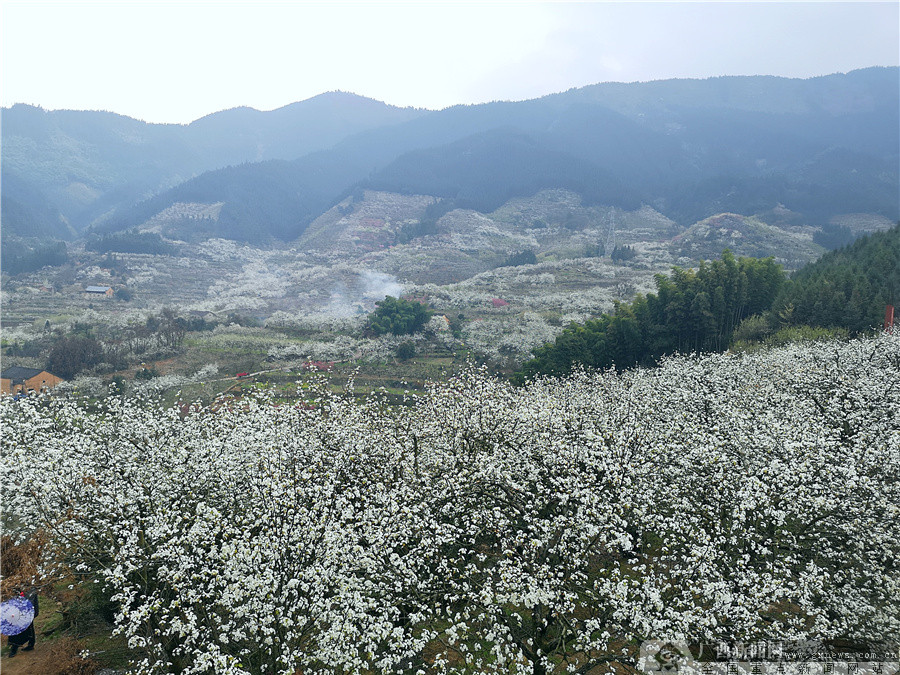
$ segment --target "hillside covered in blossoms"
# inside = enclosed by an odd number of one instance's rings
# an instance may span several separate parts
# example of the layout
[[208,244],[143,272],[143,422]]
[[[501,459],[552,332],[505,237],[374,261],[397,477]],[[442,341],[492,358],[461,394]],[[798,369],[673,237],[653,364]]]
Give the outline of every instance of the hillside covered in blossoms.
[[194,410],[162,409],[147,401],[113,396],[99,403],[70,398],[0,399],[3,429],[4,534],[16,542],[40,542],[36,581],[92,588],[127,647],[137,673],[449,672],[586,673],[633,665],[641,642],[650,639],[750,641],[767,638],[848,640],[871,644],[900,639],[900,506],[900,338],[883,334],[849,341],[795,344],[748,353],[666,358],[653,370],[575,372],[564,379],[539,379],[519,388],[473,369],[400,406],[321,389],[304,405],[287,405],[267,392]]

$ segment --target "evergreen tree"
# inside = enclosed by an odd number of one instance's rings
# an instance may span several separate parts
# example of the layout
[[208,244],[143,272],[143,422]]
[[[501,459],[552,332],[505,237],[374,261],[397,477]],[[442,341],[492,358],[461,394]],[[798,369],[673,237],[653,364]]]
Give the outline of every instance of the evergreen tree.
[[384,300],[376,303],[377,309],[369,315],[365,330],[365,334],[377,336],[388,333],[399,335],[411,334],[421,330],[431,317],[433,312],[420,302],[387,296]]

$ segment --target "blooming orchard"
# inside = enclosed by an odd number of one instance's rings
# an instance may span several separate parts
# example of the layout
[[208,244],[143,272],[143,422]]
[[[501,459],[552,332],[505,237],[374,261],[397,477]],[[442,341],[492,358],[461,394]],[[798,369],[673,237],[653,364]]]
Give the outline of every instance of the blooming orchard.
[[853,342],[795,345],[756,354],[671,358],[654,370],[590,373],[515,388],[477,371],[433,387],[410,406],[392,407],[326,392],[306,407],[279,406],[265,395],[200,410],[186,417],[133,400],[108,399],[99,413],[71,400],[37,399],[2,403],[5,530],[23,538],[42,528],[58,543],[46,562],[46,572],[64,567],[105,585],[118,604],[117,628],[146,653],[139,672],[283,673],[323,671],[581,672],[616,663],[632,664],[644,639],[893,638],[900,636],[900,421],[900,337],[883,336]]

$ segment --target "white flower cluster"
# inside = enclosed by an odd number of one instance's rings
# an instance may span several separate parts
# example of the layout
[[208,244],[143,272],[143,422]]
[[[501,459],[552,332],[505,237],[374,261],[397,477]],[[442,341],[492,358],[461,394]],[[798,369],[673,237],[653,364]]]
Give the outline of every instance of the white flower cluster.
[[207,294],[212,298],[223,300],[245,296],[253,298],[279,298],[284,296],[287,291],[290,281],[290,276],[286,271],[278,269],[274,270],[264,261],[255,261],[244,265],[240,273],[229,278],[216,280],[208,289]]
[[217,262],[244,260],[256,253],[257,249],[244,245],[232,240],[217,238],[212,238],[203,242],[202,247],[198,247],[198,252]]
[[900,337],[883,336],[846,343],[805,344],[751,354],[669,359],[656,370],[577,374],[565,380],[542,380],[518,389],[475,371],[432,388],[413,405],[394,408],[321,392],[313,404],[293,409],[261,397],[199,411],[186,417],[117,398],[98,414],[64,400],[1,401],[4,509],[16,522],[48,531],[65,554],[58,562],[106,585],[118,604],[117,629],[148,654],[139,672],[228,673],[358,672],[583,672],[615,662],[633,665],[637,647],[645,638],[747,641],[764,638],[898,638],[900,628],[900,389]]
[[562,325],[554,326],[550,324],[540,315],[532,312],[525,312],[522,316],[513,315],[496,318],[473,321],[466,324],[463,332],[466,345],[480,358],[498,364],[514,366],[532,357],[534,349],[548,342],[552,342],[563,329]]
[[656,290],[652,274],[668,270],[663,267],[649,267],[640,270],[617,266],[607,260],[598,258],[580,258],[574,259],[547,261],[532,265],[498,268],[479,273],[458,283],[440,285],[429,283],[408,286],[409,293],[426,295],[431,306],[442,311],[446,310],[490,307],[494,298],[499,298],[534,311],[589,314],[593,316],[612,309],[616,300],[631,300],[636,293],[645,293]]
[[55,395],[70,395],[96,397],[100,397],[105,396],[108,392],[108,386],[101,377],[80,374],[72,380],[59,383],[54,390]]
[[192,379],[178,374],[170,373],[142,381],[136,380],[128,382],[128,389],[129,393],[139,396],[148,396],[160,394],[166,391],[184,386],[192,381]]
[[385,362],[394,358],[398,345],[407,341],[419,343],[427,339],[423,333],[399,336],[388,334],[374,338],[358,338],[346,335],[338,335],[331,341],[313,340],[282,345],[275,345],[269,348],[267,355],[269,360],[288,361],[294,360],[351,361]]

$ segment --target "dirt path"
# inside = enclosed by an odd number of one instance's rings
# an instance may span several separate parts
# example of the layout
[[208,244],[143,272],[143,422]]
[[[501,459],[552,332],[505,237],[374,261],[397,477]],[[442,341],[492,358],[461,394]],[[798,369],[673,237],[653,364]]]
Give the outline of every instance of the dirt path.
[[20,649],[14,658],[8,658],[8,649],[5,638],[3,642],[2,659],[0,659],[0,672],[4,675],[43,675],[59,671],[53,666],[58,666],[56,662],[56,656],[52,654],[50,649],[46,644],[42,645],[38,642],[33,651],[24,652]]
[[45,630],[56,620],[52,600],[42,600],[42,610],[35,622],[37,637],[34,651],[23,651],[21,646],[13,658],[8,657],[9,649],[6,637],[2,638],[2,658],[0,658],[0,675],[63,675],[71,673],[87,673],[98,670],[86,664],[78,655],[83,647],[79,642],[69,637],[56,635],[49,637],[44,636]]

